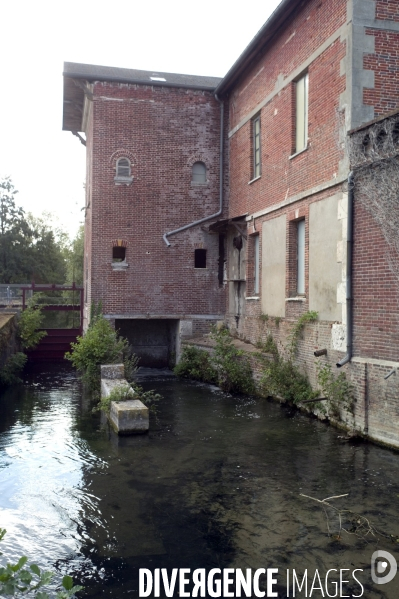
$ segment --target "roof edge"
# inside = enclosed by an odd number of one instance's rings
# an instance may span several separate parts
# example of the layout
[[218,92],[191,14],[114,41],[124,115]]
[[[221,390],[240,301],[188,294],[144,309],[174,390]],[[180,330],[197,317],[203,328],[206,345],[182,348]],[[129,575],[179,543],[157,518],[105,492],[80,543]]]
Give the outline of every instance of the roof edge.
[[101,76],[89,76],[86,74],[63,71],[62,75],[66,78],[83,80],[92,82],[97,81],[101,81],[113,83],[121,83],[137,85],[153,86],[177,88],[190,89],[205,91],[214,92],[216,88],[215,86],[197,85],[193,84],[173,83],[166,81],[144,81],[142,80],[124,77],[116,77],[107,75]]
[[258,46],[265,46],[269,40],[273,37],[277,30],[290,14],[301,2],[301,0],[282,0],[264,24],[232,66],[215,89],[215,94],[220,94],[225,93],[234,82],[241,74],[250,61],[254,58],[255,51],[258,50]]

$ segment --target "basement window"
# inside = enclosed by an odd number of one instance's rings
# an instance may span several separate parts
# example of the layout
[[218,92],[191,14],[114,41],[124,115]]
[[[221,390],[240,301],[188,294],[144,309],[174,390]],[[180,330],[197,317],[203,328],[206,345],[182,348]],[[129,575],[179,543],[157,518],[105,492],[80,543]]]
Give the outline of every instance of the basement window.
[[195,268],[202,269],[206,269],[206,258],[207,250],[205,249],[197,249],[196,248],[194,257],[195,259]]

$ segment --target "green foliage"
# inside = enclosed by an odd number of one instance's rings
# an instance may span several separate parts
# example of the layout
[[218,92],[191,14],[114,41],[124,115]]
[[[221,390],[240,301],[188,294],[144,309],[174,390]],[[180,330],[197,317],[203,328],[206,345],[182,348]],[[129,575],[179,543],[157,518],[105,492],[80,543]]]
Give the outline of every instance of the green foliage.
[[[41,570],[36,564],[31,564],[25,568],[28,561],[28,557],[24,556],[15,564],[8,563],[4,566],[0,568],[0,592],[1,596],[20,597],[29,593],[34,593],[35,599],[50,599],[50,595],[44,591],[39,591],[39,589],[49,584],[53,577],[53,573],[48,571]],[[64,576],[62,580],[62,588],[54,595],[55,599],[68,599],[73,597],[79,591],[84,588],[78,585],[74,586],[72,577],[68,576]],[[4,538],[6,531],[5,529],[0,529],[0,541]]]
[[67,274],[66,275],[66,282],[71,285],[74,281],[78,285],[83,285],[83,272],[84,250],[84,227],[81,225],[75,237],[68,245],[64,252],[66,263]]
[[313,390],[307,378],[291,360],[286,360],[279,354],[277,346],[272,336],[270,334],[262,347],[262,353],[258,356],[263,364],[263,372],[260,383],[261,391],[263,395],[278,396],[289,402],[298,403],[305,400],[317,398],[318,393]]
[[109,413],[111,406],[111,402],[119,402],[128,400],[133,399],[133,388],[129,385],[120,385],[111,390],[109,397],[102,397],[97,405],[93,408],[92,412],[103,411]]
[[253,393],[255,388],[248,356],[243,350],[238,350],[234,345],[228,329],[224,328],[218,330],[214,328],[210,336],[216,343],[213,353],[193,347],[187,347],[183,349],[181,360],[174,370],[175,374],[179,376],[216,384],[226,392]]
[[34,348],[47,333],[44,331],[37,330],[41,327],[43,320],[43,314],[39,307],[35,305],[31,305],[22,311],[18,324],[18,334],[21,344],[22,349],[28,350]]
[[316,366],[318,382],[325,396],[329,398],[329,411],[332,416],[340,418],[341,408],[351,413],[353,412],[354,394],[354,386],[348,381],[344,372],[340,372],[337,376],[333,375],[331,364],[325,362],[317,361]]
[[264,322],[268,322],[269,318],[269,315],[267,314],[260,314],[259,317],[260,320]]
[[180,361],[174,368],[174,373],[179,377],[202,381],[209,383],[217,383],[217,372],[213,366],[211,361],[211,357],[208,351],[197,348],[192,346],[188,346],[183,349]]
[[35,217],[30,214],[26,215],[23,209],[16,205],[15,197],[17,192],[10,178],[5,178],[0,183],[0,283],[30,283],[33,279],[37,283],[64,283],[66,275],[66,265],[62,248],[62,243],[57,231],[52,229],[50,215],[46,214],[41,217]]
[[295,355],[298,347],[298,343],[299,339],[304,327],[308,323],[313,322],[317,320],[318,314],[316,311],[308,311],[300,316],[294,325],[290,333],[289,337],[289,341],[287,349],[289,353],[291,360]]
[[72,362],[73,366],[82,373],[84,380],[94,388],[100,379],[100,365],[117,363],[122,361],[123,357],[128,351],[128,344],[127,340],[119,336],[108,321],[102,315],[98,315],[91,321],[91,325],[84,336],[77,338],[77,342],[71,344],[71,352],[65,353],[65,358]]
[[216,345],[212,357],[212,364],[217,373],[218,385],[223,390],[232,393],[236,392],[249,394],[255,392],[255,387],[248,355],[243,350],[239,350],[234,346],[232,338],[227,328],[222,328],[218,330],[214,327],[211,336],[215,341]]
[[130,383],[133,383],[134,379],[134,376],[137,371],[139,362],[140,362],[140,358],[135,354],[133,352],[130,346],[128,346],[124,353],[124,358],[123,360],[125,376],[126,380]]
[[22,382],[18,375],[22,372],[27,360],[27,356],[22,352],[17,352],[17,353],[10,355],[2,369],[0,371],[0,386],[7,386]]
[[102,411],[109,413],[111,406],[111,402],[119,402],[133,399],[142,401],[142,403],[148,407],[151,412],[156,413],[156,403],[161,399],[161,395],[157,394],[154,390],[144,391],[142,387],[135,383],[131,385],[121,385],[113,389],[108,397],[102,397],[97,405],[93,408],[93,412]]

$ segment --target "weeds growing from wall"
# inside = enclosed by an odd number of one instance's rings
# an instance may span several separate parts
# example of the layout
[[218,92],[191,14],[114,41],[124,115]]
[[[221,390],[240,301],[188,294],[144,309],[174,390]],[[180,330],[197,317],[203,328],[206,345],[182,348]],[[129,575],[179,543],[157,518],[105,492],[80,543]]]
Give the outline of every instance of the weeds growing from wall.
[[212,384],[217,384],[217,372],[214,367],[209,352],[192,346],[188,346],[183,348],[180,361],[174,368],[174,372],[178,377],[191,379],[201,381]]
[[233,344],[233,340],[227,328],[224,327],[220,329],[213,328],[211,337],[216,343],[212,358],[212,363],[217,373],[218,386],[224,391],[231,393],[241,393],[250,394],[255,392],[255,387],[249,359],[245,351],[237,349]]
[[340,418],[342,409],[349,413],[353,414],[354,394],[354,386],[348,381],[344,372],[340,372],[337,376],[333,375],[331,364],[317,361],[316,366],[318,383],[320,386],[324,395],[329,398],[328,405],[328,411],[329,415],[335,418]]
[[185,377],[216,384],[224,391],[231,393],[243,393],[250,394],[256,392],[249,359],[245,352],[236,348],[228,329],[223,327],[222,329],[213,328],[211,337],[215,342],[215,347],[212,353],[193,347],[184,348],[179,364],[175,367],[174,372],[178,377]]
[[318,392],[313,390],[307,378],[293,362],[291,358],[287,359],[281,356],[272,335],[269,335],[265,344],[258,344],[260,351],[257,356],[262,366],[263,372],[260,381],[260,391],[262,395],[279,397],[289,402],[295,403],[299,403],[305,400],[309,400],[314,399],[318,396]]
[[48,334],[44,331],[37,330],[42,326],[43,318],[42,310],[36,305],[32,303],[20,314],[18,321],[16,335],[19,347],[23,350],[10,355],[3,366],[0,371],[0,386],[4,387],[23,382],[19,376],[22,372],[27,362],[27,356],[25,351],[32,349],[37,346],[41,339]]

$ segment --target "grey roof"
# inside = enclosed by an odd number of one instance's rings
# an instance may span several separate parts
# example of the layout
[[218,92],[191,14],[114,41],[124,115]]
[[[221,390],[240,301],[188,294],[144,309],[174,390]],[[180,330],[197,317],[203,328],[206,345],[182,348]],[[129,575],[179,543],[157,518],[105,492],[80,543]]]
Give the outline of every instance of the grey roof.
[[122,68],[66,62],[64,65],[64,76],[76,79],[83,79],[87,81],[109,81],[125,83],[132,83],[152,85],[159,85],[171,87],[180,87],[213,91],[221,80],[221,78],[161,72]]

